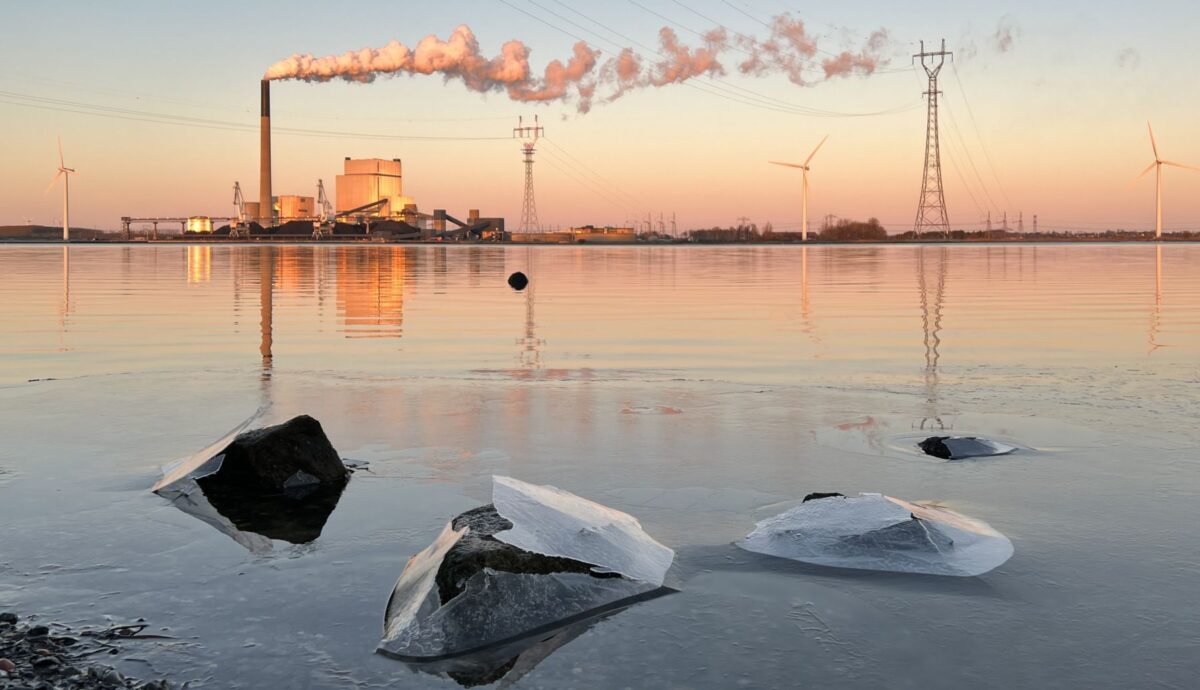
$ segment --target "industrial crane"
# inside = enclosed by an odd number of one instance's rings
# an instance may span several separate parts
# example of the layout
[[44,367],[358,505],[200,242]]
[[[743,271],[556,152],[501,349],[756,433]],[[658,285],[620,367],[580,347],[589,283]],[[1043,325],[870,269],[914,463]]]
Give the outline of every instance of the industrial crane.
[[248,235],[245,203],[239,182],[235,181],[234,188],[234,196],[233,203],[236,207],[237,211],[236,221],[231,225],[230,234],[230,238]]
[[323,180],[319,179],[317,187],[318,192],[317,199],[317,207],[318,219],[314,226],[313,239],[320,239],[327,234],[332,235],[333,225],[333,208],[328,198],[323,184]]

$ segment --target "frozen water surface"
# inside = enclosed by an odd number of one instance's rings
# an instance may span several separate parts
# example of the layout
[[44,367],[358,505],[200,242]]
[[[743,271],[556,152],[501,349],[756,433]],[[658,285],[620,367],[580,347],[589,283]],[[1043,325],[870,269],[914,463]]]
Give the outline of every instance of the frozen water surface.
[[[458,682],[376,654],[383,610],[407,559],[437,541],[449,518],[490,501],[493,474],[557,486],[636,517],[646,532],[677,552],[667,583],[681,591],[498,653],[512,667],[495,685],[522,688],[680,687],[1191,688],[1198,674],[1200,534],[1192,528],[1200,502],[1200,433],[1195,422],[1200,380],[1200,246],[1166,243],[1161,247],[1136,245],[729,248],[72,246],[66,274],[62,247],[0,245],[0,608],[76,624],[146,621],[173,640],[139,642],[117,663],[128,673],[193,681],[192,688],[345,687],[455,688]],[[150,492],[164,463],[202,449],[268,402],[279,419],[306,412],[319,420],[343,456],[370,461],[352,479],[317,540],[256,553]],[[733,545],[757,522],[783,512],[812,491],[876,492],[939,505],[987,523],[1014,542],[1013,558],[982,576],[960,578],[828,568],[746,552]],[[944,462],[920,454],[914,443],[931,435],[976,435],[1022,448],[996,461]],[[515,294],[504,281],[516,269],[531,276],[530,288]],[[625,409],[663,406],[683,414],[627,414]]]

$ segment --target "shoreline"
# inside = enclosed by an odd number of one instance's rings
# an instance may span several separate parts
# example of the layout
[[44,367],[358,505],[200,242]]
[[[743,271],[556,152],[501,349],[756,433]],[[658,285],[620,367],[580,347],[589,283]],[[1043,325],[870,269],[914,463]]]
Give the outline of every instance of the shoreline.
[[92,663],[91,657],[103,654],[103,658],[121,654],[123,650],[113,642],[166,636],[140,635],[146,624],[142,622],[94,630],[85,627],[75,631],[64,623],[36,623],[36,617],[27,616],[23,619],[13,612],[0,612],[0,690],[23,688],[56,688],[79,690],[111,690],[115,688],[132,688],[136,690],[168,690],[173,686],[165,680],[140,681],[126,676],[111,666]]
[[219,246],[301,245],[328,246],[366,246],[501,247],[528,248],[535,247],[594,248],[617,247],[754,247],[793,248],[814,246],[829,247],[847,246],[852,247],[944,245],[950,246],[1103,244],[1161,246],[1167,244],[1200,245],[1200,239],[1087,238],[1071,239],[1066,238],[962,240],[913,239],[880,241],[832,241],[810,240],[806,242],[581,242],[574,243],[528,242],[450,242],[419,240],[402,240],[398,241],[337,239],[329,240],[315,240],[298,237],[271,239],[235,240],[197,237],[181,238],[146,240],[88,240],[0,239],[0,245],[72,246],[214,245]]

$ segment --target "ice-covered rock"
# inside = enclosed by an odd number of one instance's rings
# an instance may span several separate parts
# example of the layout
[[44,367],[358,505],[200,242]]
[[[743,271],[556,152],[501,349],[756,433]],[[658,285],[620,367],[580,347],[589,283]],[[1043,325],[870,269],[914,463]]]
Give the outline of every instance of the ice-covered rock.
[[855,497],[832,495],[806,500],[797,507],[758,523],[755,530],[736,544],[746,550],[823,566],[939,575],[972,576],[983,574],[1004,563],[1014,552],[1009,539],[984,523],[939,506],[916,504],[880,494],[866,493]]
[[169,499],[179,508],[212,525],[254,552],[270,551],[272,539],[305,544],[317,538],[337,503],[346,484],[349,472],[315,419],[302,415],[275,426],[248,430],[266,411],[261,409],[231,432],[199,452],[164,468],[164,475],[152,490]]
[[918,445],[925,454],[944,459],[960,459],[974,457],[983,457],[1009,454],[1017,450],[1016,446],[984,438],[960,436],[934,436],[922,440]]
[[523,652],[521,640],[545,639],[561,631],[673,590],[661,586],[675,553],[648,536],[633,517],[552,487],[532,485],[505,477],[493,477],[493,505],[466,512],[448,523],[434,543],[410,559],[388,602],[380,653],[406,661],[426,663],[467,656],[494,657],[498,650],[512,650],[512,660]]

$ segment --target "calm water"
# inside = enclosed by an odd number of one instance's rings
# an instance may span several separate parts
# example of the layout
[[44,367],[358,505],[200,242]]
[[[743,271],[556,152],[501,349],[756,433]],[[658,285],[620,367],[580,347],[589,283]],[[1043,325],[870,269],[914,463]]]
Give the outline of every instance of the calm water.
[[[681,593],[636,606],[596,624],[516,681],[518,687],[653,687],[692,688],[832,686],[969,687],[1193,687],[1200,668],[1200,537],[1195,530],[1200,490],[1200,245],[928,246],[924,247],[706,248],[436,247],[0,246],[0,605],[86,625],[144,617],[177,640],[139,643],[120,666],[134,675],[194,679],[197,687],[457,687],[374,654],[387,595],[408,556],[427,545],[449,517],[487,501],[493,472],[555,485],[628,511],[678,554],[672,576]],[[353,480],[316,541],[255,553],[148,491],[162,464],[205,446],[265,403],[273,420],[304,412],[319,418],[342,455],[370,463]],[[729,543],[805,492],[880,491],[908,499],[934,499],[989,522],[1015,542],[1014,559],[981,578],[957,579],[825,570],[741,552]],[[947,464],[920,458],[910,446],[928,428],[989,434],[1026,448],[1003,459]],[[531,288],[517,294],[504,283],[515,269],[531,275]]]

